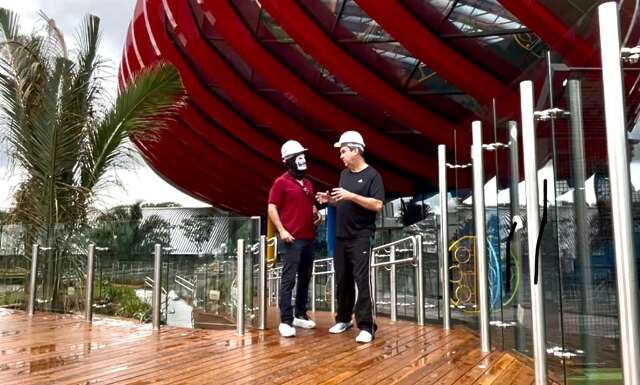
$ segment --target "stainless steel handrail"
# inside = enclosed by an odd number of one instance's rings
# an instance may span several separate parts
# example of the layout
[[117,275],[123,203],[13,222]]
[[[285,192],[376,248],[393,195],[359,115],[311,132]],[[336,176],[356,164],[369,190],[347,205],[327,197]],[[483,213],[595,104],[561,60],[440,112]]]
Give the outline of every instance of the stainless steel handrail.
[[411,240],[413,245],[414,251],[415,253],[416,245],[416,241],[415,236],[409,236],[395,241],[372,248],[372,253],[378,250],[384,249],[389,247],[392,246],[406,242],[406,241]]
[[[412,264],[416,271],[416,316],[418,324],[424,325],[424,303],[422,278],[423,280],[421,257],[422,259],[422,247],[419,247],[418,242],[421,242],[421,236],[417,235],[407,237],[385,244],[373,248],[370,257],[371,281],[371,296],[375,314],[376,310],[376,287],[376,276],[377,268],[382,267],[390,267],[390,317],[392,321],[397,321],[396,275],[396,266],[402,264]],[[397,253],[412,252],[412,257],[408,258],[396,259]],[[408,249],[400,249],[395,246],[411,241],[412,247]],[[378,257],[387,257],[391,260],[382,262],[375,262]],[[389,254],[377,254],[376,252],[382,250],[389,250]]]

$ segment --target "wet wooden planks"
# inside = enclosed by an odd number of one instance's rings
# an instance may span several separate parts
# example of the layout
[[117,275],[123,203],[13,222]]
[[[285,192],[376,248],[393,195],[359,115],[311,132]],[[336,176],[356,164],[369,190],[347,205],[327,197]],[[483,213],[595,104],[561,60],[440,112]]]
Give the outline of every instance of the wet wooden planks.
[[533,384],[533,370],[511,355],[503,352],[481,353],[477,337],[462,329],[446,331],[437,326],[420,327],[408,322],[391,322],[379,319],[380,328],[373,343],[358,345],[354,340],[357,330],[351,330],[340,335],[331,335],[326,331],[332,321],[327,313],[318,313],[315,318],[319,326],[314,330],[298,330],[297,337],[289,339],[281,338],[273,325],[265,332],[252,331],[241,337],[228,330],[197,330],[166,327],[156,334],[149,326],[125,321],[97,318],[91,326],[77,316],[39,313],[30,319],[24,312],[0,309],[0,385],[31,384],[271,384]]

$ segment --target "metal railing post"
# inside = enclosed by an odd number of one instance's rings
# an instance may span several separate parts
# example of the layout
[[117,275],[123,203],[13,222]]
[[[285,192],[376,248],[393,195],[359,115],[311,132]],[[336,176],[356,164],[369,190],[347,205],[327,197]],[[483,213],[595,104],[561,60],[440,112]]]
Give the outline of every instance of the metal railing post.
[[640,384],[640,335],[638,329],[639,319],[637,298],[638,288],[632,223],[630,176],[625,118],[624,87],[622,78],[620,32],[620,25],[617,4],[614,0],[598,5],[599,26],[602,68],[607,146],[614,242],[616,264],[622,365],[624,384]]
[[273,270],[270,270],[269,274],[268,283],[268,298],[269,298],[268,302],[268,306],[271,307],[272,306],[273,290],[274,281],[275,281]]
[[95,244],[91,243],[88,250],[86,271],[85,306],[85,321],[92,322],[93,308],[93,290],[94,268]]
[[423,273],[422,236],[418,234],[415,238],[416,245],[415,243],[416,265],[415,267],[416,271],[416,294],[417,298],[416,303],[416,309],[417,321],[418,325],[424,325],[424,314],[425,310],[424,305],[424,294],[423,277]]
[[448,234],[448,207],[447,184],[446,161],[446,145],[438,145],[438,152],[439,186],[440,220],[440,260],[441,272],[440,276],[442,281],[442,302],[443,328],[446,330],[450,329],[451,324],[449,281]]
[[312,266],[311,287],[311,310],[314,314],[316,310],[316,290],[315,265],[315,261]]
[[536,245],[540,227],[536,149],[534,114],[534,100],[533,83],[529,81],[520,82],[523,153],[527,204],[527,223],[531,302],[532,322],[532,329],[535,384],[540,385],[547,384],[546,361],[546,347],[542,279],[535,283],[535,273],[540,267],[540,262],[536,267]]
[[335,284],[335,271],[332,265],[332,270],[334,271],[331,275],[331,289],[330,293],[331,307],[330,307],[332,315],[336,313],[335,304],[336,301],[335,296],[336,285]]
[[30,277],[29,292],[28,302],[27,307],[28,315],[33,316],[35,308],[36,288],[37,268],[39,249],[39,245],[35,244],[32,247],[31,273]]
[[[576,255],[580,266],[582,294],[582,314],[588,317],[594,315],[593,304],[593,290],[591,256],[588,234],[587,209],[585,183],[587,178],[585,163],[586,158],[585,151],[582,106],[581,80],[571,78],[568,83],[572,150],[571,167],[574,183],[574,193],[575,233]],[[593,362],[596,350],[593,344],[593,339],[587,336],[588,331],[585,322],[581,322],[579,332],[582,336],[583,350],[585,352],[586,362]]]
[[372,250],[370,258],[370,273],[371,291],[370,296],[371,294],[372,308],[373,306],[372,313],[375,318],[377,311],[377,290],[376,277],[377,269],[374,265],[375,261],[375,252]]
[[237,292],[236,327],[236,335],[244,335],[244,328],[245,324],[244,313],[244,239],[239,239],[237,242],[237,288]]
[[154,279],[152,291],[152,326],[155,331],[160,330],[160,326],[161,300],[161,270],[162,248],[160,244],[155,244],[154,249],[154,266],[153,275]]
[[488,269],[486,249],[486,233],[484,189],[484,171],[483,158],[482,135],[482,125],[480,121],[473,121],[472,126],[473,142],[471,151],[473,167],[473,204],[476,238],[476,260],[478,276],[480,327],[481,351],[485,352],[490,352],[489,303],[488,274]]
[[[396,264],[391,264],[390,269],[390,315],[391,321],[397,321],[397,299],[396,276]],[[395,262],[395,257],[396,249],[394,244],[390,249],[390,262]]]
[[265,330],[267,321],[266,287],[267,283],[266,268],[266,236],[262,235],[260,238],[260,247],[259,270],[259,284],[258,288],[259,308],[259,313],[258,330]]

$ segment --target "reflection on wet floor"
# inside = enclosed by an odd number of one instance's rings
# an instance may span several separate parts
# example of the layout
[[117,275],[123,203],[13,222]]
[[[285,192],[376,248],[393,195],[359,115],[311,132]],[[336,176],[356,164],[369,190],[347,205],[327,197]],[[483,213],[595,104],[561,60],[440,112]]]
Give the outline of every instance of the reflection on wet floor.
[[69,383],[156,384],[280,383],[291,381],[302,384],[327,382],[364,383],[388,382],[453,384],[479,381],[489,384],[531,384],[533,379],[532,369],[506,352],[495,351],[489,354],[480,353],[478,338],[462,328],[446,332],[436,325],[421,327],[409,322],[392,322],[379,318],[380,328],[373,343],[361,345],[353,341],[358,330],[351,330],[339,335],[330,335],[327,331],[333,320],[329,313],[315,313],[318,328],[311,330],[299,329],[296,338],[281,338],[276,331],[277,314],[271,313],[267,331],[248,330],[246,336],[236,336],[233,330],[210,330],[164,327],[158,332],[153,332],[149,324],[139,324],[131,321],[96,317],[93,324],[87,324],[80,316],[37,313],[31,320],[24,312],[0,310],[0,385]]

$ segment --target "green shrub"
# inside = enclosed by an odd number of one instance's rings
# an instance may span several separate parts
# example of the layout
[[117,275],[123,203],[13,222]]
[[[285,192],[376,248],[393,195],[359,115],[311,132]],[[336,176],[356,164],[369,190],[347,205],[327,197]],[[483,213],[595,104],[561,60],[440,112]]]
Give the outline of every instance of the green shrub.
[[0,306],[20,305],[26,303],[26,297],[24,291],[20,290],[18,291],[8,292],[4,293],[0,293]]
[[[102,293],[101,297],[96,299],[96,303],[104,303],[108,305],[98,311],[101,313],[111,315],[128,318],[134,318],[143,322],[148,321],[150,310],[150,305],[141,301],[136,295],[135,290],[127,286],[107,283],[102,286]],[[94,294],[99,292],[99,286],[94,289]]]

